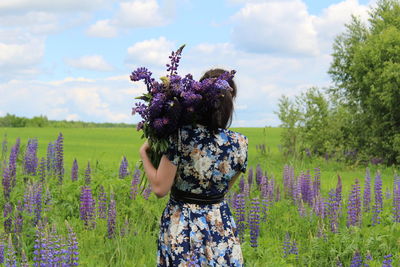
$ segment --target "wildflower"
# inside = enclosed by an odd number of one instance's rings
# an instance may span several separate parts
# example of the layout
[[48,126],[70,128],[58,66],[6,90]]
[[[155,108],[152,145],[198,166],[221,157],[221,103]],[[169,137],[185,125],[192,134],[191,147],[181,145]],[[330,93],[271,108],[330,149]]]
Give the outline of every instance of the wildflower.
[[68,232],[68,237],[66,253],[66,259],[65,264],[66,262],[67,266],[78,266],[79,254],[77,237],[73,230],[71,226],[66,222],[66,224]]
[[133,174],[133,177],[131,183],[131,199],[135,199],[137,194],[138,194],[140,179],[140,170],[137,168],[136,168]]
[[347,226],[360,226],[361,224],[361,215],[362,217],[361,209],[360,188],[359,183],[357,178],[354,185],[352,185],[352,190],[350,194],[348,206],[348,215]]
[[62,133],[60,132],[58,137],[55,143],[55,147],[56,165],[56,175],[58,178],[59,184],[62,184],[64,175],[64,160],[63,141],[64,139]]
[[116,202],[113,195],[111,195],[110,200],[110,202],[108,210],[108,218],[107,222],[108,236],[110,239],[114,237],[116,232],[115,230],[116,224]]
[[382,264],[382,267],[392,267],[392,254],[388,254],[390,255],[385,255],[384,258],[384,260]]
[[364,189],[364,194],[363,201],[364,211],[367,212],[368,212],[370,208],[371,196],[371,181],[370,172],[368,168],[367,167],[366,173]]
[[24,172],[27,174],[32,175],[36,175],[36,171],[38,163],[37,152],[38,147],[38,143],[37,139],[29,139],[28,142],[26,149],[24,160]]
[[125,156],[124,156],[121,162],[119,172],[119,178],[122,179],[129,175],[128,170],[128,162]]
[[249,223],[250,233],[250,242],[252,247],[257,247],[258,245],[258,241],[260,222],[260,217],[259,212],[260,214],[260,208],[259,206],[260,204],[257,198],[253,198],[251,202],[250,217]]
[[95,202],[92,196],[92,192],[90,186],[83,186],[81,190],[81,195],[80,202],[81,200],[80,210],[80,214],[81,218],[84,222],[86,227],[90,228],[94,227],[95,222],[94,221]]
[[86,185],[90,185],[91,181],[91,171],[90,162],[88,162],[87,167],[85,171],[85,183]]
[[77,159],[76,161],[76,157],[73,162],[73,165],[71,171],[71,180],[73,181],[77,181],[78,179],[78,168],[79,170]]
[[350,267],[361,267],[363,262],[359,251],[356,251],[353,256]]
[[98,197],[98,217],[104,219],[107,217],[107,195],[104,190],[104,188],[101,184]]

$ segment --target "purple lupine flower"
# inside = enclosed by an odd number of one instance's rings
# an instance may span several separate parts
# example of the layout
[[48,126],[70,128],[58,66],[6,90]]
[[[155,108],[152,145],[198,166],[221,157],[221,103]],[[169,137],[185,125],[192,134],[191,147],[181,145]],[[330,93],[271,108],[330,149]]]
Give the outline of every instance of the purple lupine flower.
[[154,80],[151,76],[153,74],[146,68],[142,67],[140,68],[139,68],[130,75],[130,79],[133,81],[145,80],[144,81],[145,83],[149,93],[151,89],[151,85]]
[[290,240],[290,236],[288,232],[287,232],[285,236],[285,238],[283,244],[283,255],[284,253],[283,257],[286,258],[289,256],[291,248],[291,244],[292,245]]
[[34,264],[35,267],[44,266],[45,266],[46,245],[47,245],[46,235],[43,222],[39,222],[36,229],[35,238],[34,250],[33,254],[34,254],[33,260]]
[[294,169],[288,165],[286,165],[284,166],[283,179],[283,183],[285,195],[286,199],[287,198],[290,196],[293,196],[293,190],[295,182],[294,179]]
[[381,210],[383,207],[382,188],[382,181],[381,177],[380,172],[377,172],[375,179],[374,188],[375,198],[375,202]]
[[352,185],[352,190],[349,197],[348,208],[348,213],[347,226],[361,226],[362,219],[361,218],[362,215],[361,210],[360,188],[359,182],[357,178],[354,185]]
[[239,192],[243,194],[244,193],[244,189],[245,183],[244,175],[242,175],[239,182],[239,190],[240,190]]
[[338,179],[335,194],[336,198],[335,203],[336,207],[335,208],[337,211],[338,217],[341,213],[342,201],[342,183],[341,178],[338,174]]
[[16,183],[16,170],[17,160],[19,152],[20,146],[20,139],[18,138],[15,145],[12,148],[10,153],[9,162],[9,172],[11,184],[12,187],[15,187]]
[[249,197],[250,195],[250,186],[249,184],[245,182],[244,184],[243,193],[245,197]]
[[328,200],[325,204],[325,206],[324,217],[328,217],[330,224],[330,228],[333,233],[337,233],[339,224],[338,221],[338,212],[337,197],[333,188],[329,192],[329,196]]
[[108,238],[111,239],[115,236],[116,232],[115,227],[116,229],[116,202],[114,198],[113,194],[111,194],[109,206],[108,211],[107,227],[108,231]]
[[313,202],[312,209],[317,216],[323,219],[325,217],[324,210],[324,200],[320,194],[317,194],[314,199]]
[[12,215],[13,207],[10,202],[6,202],[4,205],[3,213],[4,219],[4,223],[3,221],[4,227],[4,232],[7,233],[11,233],[12,231]]
[[167,71],[170,71],[170,76],[177,75],[177,69],[179,65],[180,60],[182,51],[185,46],[186,45],[184,45],[180,47],[176,52],[172,51],[171,56],[168,57],[171,59],[171,63],[166,65],[167,67]]
[[119,178],[122,179],[129,175],[128,168],[128,162],[125,156],[124,156],[121,162],[119,170]]
[[90,162],[88,162],[87,167],[85,171],[85,183],[86,185],[90,185],[91,181],[91,171]]
[[381,220],[380,214],[381,214],[383,208],[382,189],[382,183],[381,176],[379,172],[378,171],[375,178],[374,189],[375,202],[372,208],[373,215],[372,218],[372,225],[380,224]]
[[393,194],[393,212],[394,222],[400,222],[400,182],[397,182],[396,179],[394,183]]
[[21,267],[29,267],[28,258],[27,260],[26,254],[24,249],[22,249],[21,254]]
[[256,182],[258,186],[261,184],[261,179],[263,175],[263,174],[260,164],[257,164],[256,169]]
[[95,202],[93,198],[92,193],[90,186],[83,186],[81,190],[80,205],[80,216],[81,218],[84,222],[86,227],[91,228],[93,228],[95,225],[94,217],[95,213]]
[[46,211],[50,211],[52,204],[52,197],[51,192],[49,188],[47,188],[43,198],[44,210]]
[[250,189],[253,183],[253,169],[251,166],[248,171],[248,175],[247,179],[249,187]]
[[318,195],[320,195],[321,179],[321,172],[319,167],[316,167],[314,170],[314,178],[312,184],[312,193],[313,197],[311,198],[315,198]]
[[107,217],[107,194],[106,194],[103,186],[101,185],[99,190],[98,199],[98,217],[102,219],[106,219]]
[[41,220],[42,216],[42,192],[43,190],[42,185],[41,183],[37,183],[35,187],[34,194],[34,212],[35,216],[34,220],[34,224],[37,225],[37,223]]
[[260,184],[260,190],[262,199],[263,198],[267,198],[268,194],[268,181],[266,177],[264,176],[262,176]]
[[299,202],[298,200],[297,206],[299,214],[301,217],[305,217],[306,215],[306,209],[305,209],[303,200],[300,198]]
[[55,146],[55,142],[51,142],[48,144],[47,151],[47,169],[48,173],[55,174],[56,170],[56,157]]
[[245,197],[243,193],[239,193],[241,194],[237,194],[234,200],[234,205],[233,205],[235,213],[235,219],[237,227],[237,231],[239,238],[243,243],[244,239],[244,233],[246,228],[245,219],[246,214]]
[[144,190],[142,194],[144,199],[148,200],[149,197],[152,191],[151,187],[149,184]]
[[65,246],[61,242],[60,237],[57,233],[56,230],[55,225],[53,225],[50,230],[48,236],[47,251],[48,249],[48,263],[52,266],[60,266],[65,257],[65,251],[61,248]]
[[121,229],[120,234],[121,237],[123,237],[127,234],[129,233],[129,221],[127,217],[125,219],[124,225]]
[[79,254],[78,243],[76,235],[73,230],[71,226],[66,222],[66,224],[68,231],[68,237],[66,255],[66,259],[65,264],[66,262],[67,266],[78,266]]
[[7,167],[5,162],[4,161],[3,175],[2,179],[3,191],[4,199],[7,201],[9,201],[11,192],[11,178],[9,169],[8,165]]
[[356,251],[354,254],[353,258],[352,259],[350,267],[362,267],[363,263],[362,258],[359,251]]
[[60,132],[58,137],[55,143],[55,147],[56,165],[56,175],[58,178],[59,184],[61,184],[63,183],[64,173],[64,154],[63,143],[64,139],[62,133]]
[[250,235],[250,239],[251,247],[255,248],[256,247],[258,246],[258,240],[260,224],[260,203],[257,198],[253,198],[251,202],[250,216],[249,221]]
[[364,211],[367,212],[370,210],[371,194],[371,181],[370,170],[367,168],[366,172],[364,189],[363,202]]
[[4,254],[5,248],[4,244],[2,240],[0,240],[0,264],[3,264],[4,262]]
[[12,242],[12,238],[11,235],[9,235],[7,251],[7,256],[5,260],[5,266],[10,267],[17,267],[16,252],[14,246]]
[[296,259],[298,259],[298,249],[297,244],[295,240],[293,240],[290,251],[289,250],[290,254],[296,255]]
[[274,194],[275,184],[275,180],[272,178],[268,180],[267,187],[267,197],[268,199],[271,203],[272,204],[274,200]]
[[78,179],[78,172],[79,168],[78,167],[78,163],[76,159],[76,157],[73,162],[73,165],[71,171],[71,180],[73,181],[77,181]]
[[300,177],[301,193],[302,198],[303,202],[307,203],[310,205],[312,205],[312,196],[311,177],[309,171],[306,172],[308,173],[301,173]]
[[24,208],[28,213],[32,213],[34,211],[35,197],[35,188],[34,184],[30,183],[29,182],[26,186],[25,190],[24,199]]
[[18,203],[17,207],[17,211],[18,211],[15,217],[14,224],[14,232],[17,233],[21,233],[23,228],[23,213],[24,207],[23,202],[19,200]]
[[136,168],[133,175],[131,183],[131,199],[136,199],[136,197],[139,191],[140,176],[140,172],[139,168]]
[[390,255],[385,255],[384,258],[384,260],[382,264],[382,267],[392,267],[392,254],[388,254]]
[[40,161],[38,171],[39,177],[39,181],[42,183],[44,183],[46,178],[46,161],[43,156]]
[[38,146],[38,142],[36,138],[32,139],[29,139],[28,142],[26,149],[24,160],[24,172],[29,175],[36,175],[36,171],[38,163],[37,152]]
[[268,221],[267,220],[268,215],[267,217],[267,215],[269,206],[269,202],[268,199],[264,198],[262,198],[261,203],[261,209],[262,215],[261,220],[264,222]]

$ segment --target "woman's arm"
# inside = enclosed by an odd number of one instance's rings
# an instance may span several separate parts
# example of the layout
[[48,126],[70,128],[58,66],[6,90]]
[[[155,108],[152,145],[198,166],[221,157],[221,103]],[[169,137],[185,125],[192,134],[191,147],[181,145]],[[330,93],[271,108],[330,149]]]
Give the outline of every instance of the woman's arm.
[[143,162],[144,170],[149,181],[153,192],[154,192],[157,197],[161,198],[168,194],[173,184],[174,180],[177,170],[177,166],[172,163],[164,154],[162,157],[158,169],[154,167],[149,158],[147,152],[150,148],[148,142],[147,144],[147,140],[141,147],[139,152]]

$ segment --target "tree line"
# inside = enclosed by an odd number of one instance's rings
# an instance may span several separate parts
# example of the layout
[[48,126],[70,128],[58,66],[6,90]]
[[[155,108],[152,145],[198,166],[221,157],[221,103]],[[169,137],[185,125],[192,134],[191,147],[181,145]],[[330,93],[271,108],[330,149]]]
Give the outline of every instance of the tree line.
[[380,0],[375,7],[370,9],[368,23],[363,24],[358,17],[353,17],[350,23],[346,25],[346,30],[336,38],[333,44],[332,62],[328,72],[334,85],[328,88],[311,88],[306,92],[291,99],[284,96],[279,100],[279,109],[276,113],[282,122],[283,132],[282,139],[284,151],[288,155],[307,155],[311,154],[364,163],[382,163],[390,165],[400,163],[400,2],[396,0]]
[[43,127],[66,128],[111,128],[115,127],[124,128],[130,128],[136,127],[132,124],[122,123],[97,123],[93,122],[73,121],[59,120],[61,121],[54,120],[50,120],[45,116],[42,115],[31,118],[21,117],[11,114],[7,114],[0,118],[0,127]]

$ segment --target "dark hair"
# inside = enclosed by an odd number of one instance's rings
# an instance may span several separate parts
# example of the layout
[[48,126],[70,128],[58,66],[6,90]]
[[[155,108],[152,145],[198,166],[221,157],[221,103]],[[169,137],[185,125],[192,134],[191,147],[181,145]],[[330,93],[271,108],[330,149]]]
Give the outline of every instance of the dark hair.
[[[217,101],[217,105],[206,105],[209,106],[215,106],[206,110],[200,116],[200,123],[209,128],[211,131],[216,132],[220,128],[227,128],[231,125],[233,112],[234,110],[233,101],[236,96],[237,92],[237,88],[235,83],[232,79],[228,80],[229,85],[232,89],[232,91],[226,93],[218,99],[205,99],[205,101]],[[210,69],[200,78],[200,82],[206,79],[211,78],[217,78],[228,71],[221,69],[217,68],[215,69]]]

